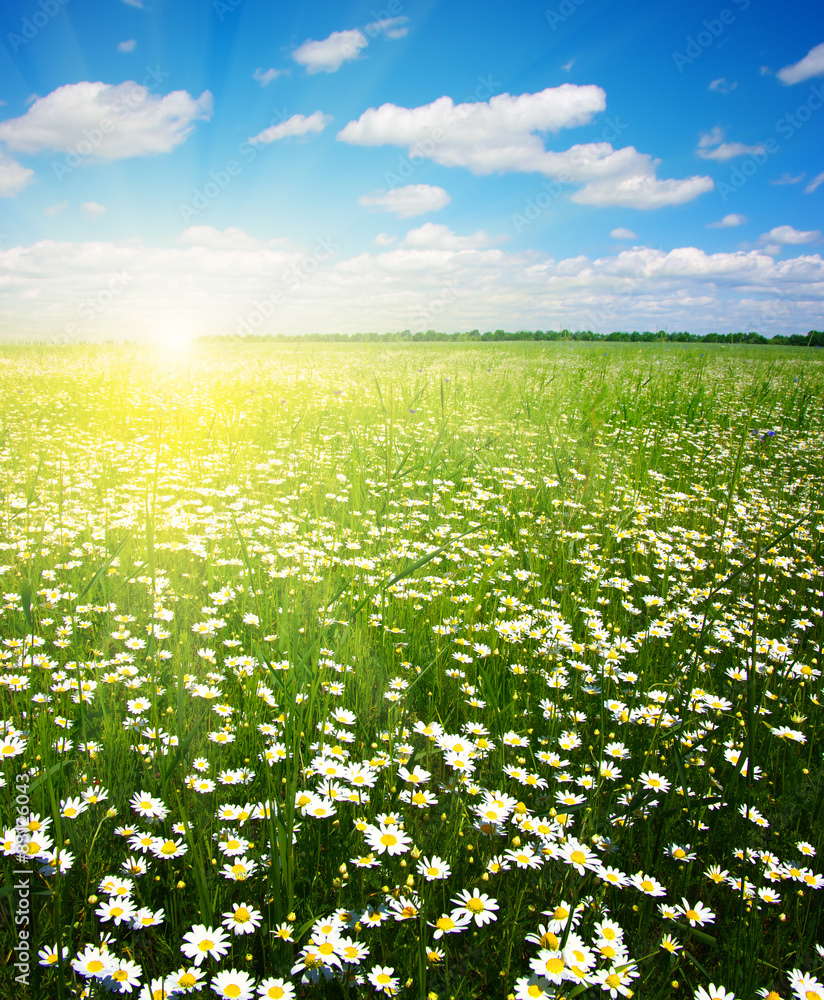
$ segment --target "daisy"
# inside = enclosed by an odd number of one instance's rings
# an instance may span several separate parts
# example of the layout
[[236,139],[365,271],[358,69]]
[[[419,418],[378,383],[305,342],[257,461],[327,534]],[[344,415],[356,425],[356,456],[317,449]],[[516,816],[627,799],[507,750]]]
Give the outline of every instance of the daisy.
[[183,937],[184,944],[181,945],[180,949],[186,957],[193,961],[198,968],[205,960],[209,956],[219,960],[228,952],[232,940],[219,928],[208,928],[203,925],[195,925]]
[[428,881],[448,878],[451,874],[451,867],[438,856],[431,856],[433,857],[420,859],[417,864],[417,870]]
[[654,897],[658,897],[666,895],[666,890],[663,885],[651,876],[645,874],[640,871],[630,877],[630,883],[641,892]]
[[166,982],[166,988],[171,991],[170,996],[177,990],[188,993],[197,988],[205,977],[205,973],[200,971],[196,966],[181,967],[181,968],[167,977]]
[[243,934],[252,934],[259,926],[263,915],[249,904],[244,903],[239,905],[234,903],[232,911],[223,913],[224,919],[222,923],[227,929],[233,931],[236,936]]
[[140,815],[151,820],[163,820],[168,816],[169,810],[160,800],[152,796],[146,792],[142,791],[135,794],[130,801],[131,808]]
[[498,920],[494,911],[499,909],[497,901],[475,888],[471,894],[465,889],[460,891],[452,901],[457,908],[451,912],[453,919],[457,914],[468,913],[475,923],[479,927]]
[[164,922],[165,916],[164,908],[156,911],[144,907],[137,910],[134,916],[132,927],[136,930],[143,929],[152,926],[159,926]]
[[295,990],[293,985],[286,980],[279,978],[267,978],[259,983],[257,989],[259,998],[264,998],[264,1000],[294,1000],[295,996]]
[[530,960],[530,968],[537,974],[554,984],[559,984],[569,977],[565,955],[562,951],[542,948],[536,957]]
[[236,859],[232,865],[224,865],[222,869],[222,873],[228,880],[244,881],[256,871],[257,867],[257,863],[244,856]]
[[355,965],[360,964],[369,954],[369,948],[360,942],[348,937],[340,937],[338,944],[338,951],[341,958],[344,963]]
[[234,970],[218,972],[211,980],[211,988],[219,997],[234,1000],[253,1000],[255,984],[253,979],[246,972]]
[[630,986],[632,980],[640,974],[634,964],[621,967],[609,967],[598,970],[592,974],[594,984],[599,984],[604,991],[608,991],[614,1000],[619,994],[626,997],[632,993]]
[[180,839],[176,840],[156,838],[150,848],[152,854],[156,857],[163,859],[172,859],[180,857],[187,853],[188,847]]
[[102,901],[95,912],[102,922],[114,921],[115,926],[119,926],[121,922],[132,922],[136,911],[135,907],[131,900],[127,898],[122,899],[114,897],[107,901]]
[[540,1000],[545,997],[548,1000],[555,997],[555,992],[551,988],[551,984],[543,977],[536,975],[529,977],[522,977],[516,980],[514,993],[516,1000]]
[[798,1000],[824,1000],[824,988],[817,978],[807,973],[801,973],[799,969],[794,969],[787,975],[790,981],[790,985]]
[[294,943],[294,940],[292,936],[292,925],[287,922],[281,922],[275,929],[270,931],[269,933],[286,942]]
[[103,979],[108,975],[113,967],[113,960],[105,949],[101,949],[89,944],[85,948],[83,952],[78,954],[70,963],[74,971],[85,978],[94,978]]
[[383,905],[376,907],[370,904],[361,916],[360,923],[369,927],[376,927],[381,925],[389,915],[389,911],[387,907]]
[[460,933],[470,925],[472,918],[469,912],[463,911],[457,911],[451,915],[443,914],[436,920],[434,924],[430,922],[429,926],[435,928],[433,938],[436,940],[440,939],[444,934],[456,934]]
[[410,850],[412,841],[408,836],[398,829],[381,824],[378,828],[370,824],[365,831],[365,837],[371,849],[379,854],[387,853],[391,856],[404,853]]
[[722,986],[716,986],[711,983],[706,990],[700,986],[695,992],[694,996],[695,1000],[735,1000],[734,994],[728,991]]
[[69,948],[64,945],[61,951],[56,943],[42,948],[38,953],[39,965],[46,967],[55,967],[61,960],[65,961],[69,955]]
[[61,800],[60,807],[60,815],[69,819],[74,819],[88,809],[88,805],[84,800],[78,797]]
[[639,777],[643,787],[654,791],[658,793],[665,793],[670,790],[671,784],[664,776],[654,772],[642,772]]
[[394,967],[382,967],[376,964],[368,975],[368,979],[378,992],[383,992],[394,996],[397,992],[400,978],[393,975],[394,971]]
[[539,868],[543,863],[543,859],[541,855],[536,853],[530,845],[511,850],[507,850],[505,853],[506,858],[512,862],[519,868],[525,869],[530,868]]
[[703,926],[707,923],[711,923],[715,921],[715,913],[700,902],[691,907],[686,898],[682,898],[682,905],[676,907],[677,912],[685,917],[689,922],[692,927],[699,926]]
[[103,981],[103,986],[111,992],[131,993],[133,988],[140,985],[141,966],[134,962],[126,959],[121,959],[114,962],[107,977]]

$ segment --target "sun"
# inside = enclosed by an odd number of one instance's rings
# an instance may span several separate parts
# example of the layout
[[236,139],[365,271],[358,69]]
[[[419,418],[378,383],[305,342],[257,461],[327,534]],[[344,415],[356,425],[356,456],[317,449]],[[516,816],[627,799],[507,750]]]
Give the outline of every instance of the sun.
[[180,325],[171,325],[159,328],[153,338],[154,345],[158,351],[170,357],[180,356],[190,351],[194,344],[196,337],[192,330]]

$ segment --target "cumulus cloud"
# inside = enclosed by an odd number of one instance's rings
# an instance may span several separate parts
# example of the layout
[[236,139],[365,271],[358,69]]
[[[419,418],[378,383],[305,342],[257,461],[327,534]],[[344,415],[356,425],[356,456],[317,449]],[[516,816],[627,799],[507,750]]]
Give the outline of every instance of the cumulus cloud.
[[712,91],[727,94],[737,88],[737,82],[730,82],[724,77],[713,80],[709,85],[709,90]]
[[710,177],[693,177],[682,180],[658,180],[655,170],[660,162],[630,146],[616,151],[609,142],[581,144],[560,152],[546,150],[541,134],[586,124],[606,106],[604,91],[598,86],[566,84],[532,94],[492,96],[489,101],[455,105],[447,95],[416,109],[387,104],[366,110],[357,120],[351,121],[336,135],[339,141],[362,146],[394,145],[408,148],[409,160],[428,158],[443,166],[465,168],[478,175],[512,172],[538,173],[569,183],[584,185],[571,198],[584,204],[652,208],[683,203],[714,187]]
[[208,120],[212,113],[212,94],[206,90],[197,100],[185,91],[175,91],[163,96],[153,94],[143,85],[129,81],[114,86],[96,82],[83,82],[62,86],[44,97],[36,98],[24,116],[0,122],[0,137],[12,151],[35,153],[45,150],[83,150],[85,143],[89,148],[88,156],[93,159],[107,161],[166,153],[183,143],[193,129],[195,120]]
[[314,74],[319,72],[334,73],[346,62],[357,59],[362,49],[368,47],[368,41],[362,32],[357,29],[348,30],[332,32],[326,39],[318,41],[308,40],[292,52],[292,58],[300,65],[304,66],[308,74]]
[[280,70],[272,68],[265,70],[258,68],[253,72],[253,78],[264,87],[274,80],[283,75],[288,75],[289,70],[285,69]]
[[248,140],[251,144],[267,145],[275,141],[294,136],[301,136],[311,133],[320,133],[333,118],[317,110],[310,117],[299,114],[294,115],[285,121],[275,126],[271,126]]
[[235,250],[257,250],[288,245],[289,241],[285,239],[261,240],[254,237],[237,227],[228,227],[222,231],[210,225],[189,226],[179,235],[178,241],[187,245],[205,247],[212,249]]
[[[316,248],[240,246],[245,239],[238,230],[191,233],[185,244],[164,248],[139,243],[39,241],[31,246],[0,251],[0,326],[10,337],[19,332],[32,337],[59,336],[69,322],[79,323],[82,337],[149,339],[170,317],[201,333],[338,331],[416,329],[545,329],[550,315],[553,325],[592,330],[686,328],[698,333],[714,330],[757,330],[765,334],[807,331],[820,322],[824,266],[820,253],[776,260],[762,249],[710,255],[692,246],[663,250],[638,247],[597,258],[582,255],[557,261],[538,251],[510,252],[483,244],[480,234],[463,238],[438,227],[420,227],[401,244],[341,259],[330,241],[319,240]],[[118,273],[129,277],[91,327],[77,318],[85,300],[105,289]]]
[[14,197],[34,179],[34,171],[22,165],[0,150],[0,197]]
[[720,127],[716,126],[709,132],[704,132],[700,134],[697,152],[701,158],[724,162],[738,156],[749,154],[763,154],[766,150],[761,144],[750,146],[737,142],[723,142],[724,132]]
[[785,85],[792,85],[820,75],[824,74],[824,41],[814,47],[797,63],[787,66],[778,71],[777,76]]
[[374,245],[381,248],[386,248],[394,244],[397,240],[397,236],[393,236],[385,233],[378,233],[373,241]]
[[760,237],[761,241],[768,243],[787,245],[796,245],[813,242],[816,242],[821,239],[821,232],[817,230],[805,231],[800,231],[789,225],[783,225],[774,228]]
[[135,39],[130,39],[118,43],[117,50],[123,53],[130,53],[134,51],[137,43]]
[[804,190],[807,194],[814,192],[824,181],[824,172],[821,172],[812,180],[807,184]]
[[475,250],[489,247],[492,241],[483,230],[467,236],[459,236],[453,233],[446,225],[430,223],[409,231],[403,241],[403,246],[425,250],[447,250],[451,251],[468,250]]
[[742,214],[732,213],[724,216],[721,220],[707,224],[707,228],[728,228],[740,226],[747,222],[747,217]]
[[611,230],[610,236],[614,239],[624,240],[637,238],[637,234],[627,228],[619,227]]
[[449,194],[441,187],[424,184],[414,184],[386,191],[381,191],[372,195],[364,195],[358,199],[358,204],[378,211],[393,212],[400,218],[406,218],[442,209],[451,202]]
[[98,202],[88,201],[81,204],[81,210],[84,216],[89,219],[95,220],[101,217],[106,211],[106,207]]

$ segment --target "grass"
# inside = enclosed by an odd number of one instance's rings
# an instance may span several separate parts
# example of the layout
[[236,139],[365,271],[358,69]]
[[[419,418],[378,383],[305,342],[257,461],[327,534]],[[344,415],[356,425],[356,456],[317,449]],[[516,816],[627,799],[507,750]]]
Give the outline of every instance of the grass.
[[[819,858],[824,843],[821,680],[824,369],[814,350],[672,345],[208,345],[174,359],[131,347],[2,350],[2,421],[2,777],[0,819],[6,832],[0,916],[1,996],[172,996],[182,982],[190,996],[339,996],[397,992],[410,997],[668,996],[823,997]],[[199,926],[225,929],[226,949],[185,958],[183,937]]]

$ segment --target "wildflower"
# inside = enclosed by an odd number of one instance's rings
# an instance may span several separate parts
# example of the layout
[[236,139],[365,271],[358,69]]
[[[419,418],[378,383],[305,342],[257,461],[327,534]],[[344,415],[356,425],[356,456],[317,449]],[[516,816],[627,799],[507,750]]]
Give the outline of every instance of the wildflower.
[[365,832],[365,838],[371,848],[379,854],[387,853],[391,856],[406,853],[411,847],[411,839],[401,831],[386,826],[382,824],[378,827],[370,825]]
[[582,876],[586,873],[586,869],[595,870],[601,868],[599,859],[583,844],[571,837],[560,850],[560,856],[562,860],[573,867]]
[[94,913],[99,916],[101,922],[107,922],[112,919],[117,927],[122,921],[127,923],[132,921],[136,912],[134,904],[127,898],[121,899],[114,897],[108,901],[103,901]]
[[429,922],[429,926],[435,928],[433,938],[436,940],[440,939],[444,934],[457,934],[462,932],[472,922],[472,917],[470,913],[461,911],[456,911],[451,915],[447,914],[443,914],[433,923]]
[[475,888],[471,894],[465,889],[460,891],[452,901],[457,908],[451,912],[453,919],[457,914],[468,913],[475,923],[479,927],[498,920],[494,911],[499,909],[497,901]]
[[293,985],[286,980],[272,977],[264,980],[259,983],[257,989],[259,998],[263,998],[263,1000],[294,1000],[295,996],[295,990]]
[[141,965],[127,959],[120,959],[113,962],[107,977],[103,979],[102,985],[111,992],[131,993],[133,987],[140,985]]
[[555,993],[551,988],[550,983],[543,977],[537,975],[533,975],[529,977],[522,977],[516,980],[514,994],[516,1000],[540,1000],[545,997],[548,1000],[555,997]]
[[394,971],[394,967],[382,967],[376,964],[368,975],[368,979],[378,992],[383,992],[393,996],[397,991],[399,983],[399,978],[393,975]]
[[734,994],[728,991],[722,986],[716,986],[710,983],[707,989],[700,987],[694,992],[694,1000],[735,1000]]
[[246,972],[234,970],[218,972],[211,980],[211,988],[219,997],[234,1000],[252,1000],[254,993],[254,981]]
[[639,780],[644,788],[652,790],[658,793],[665,793],[670,790],[671,784],[664,776],[654,772],[642,772],[639,776]]
[[433,857],[420,859],[417,864],[417,870],[428,881],[448,878],[451,874],[451,867],[438,856],[431,856]]
[[824,988],[817,978],[807,973],[802,973],[799,969],[794,969],[787,975],[790,981],[790,985],[798,1000],[824,1000]]
[[132,927],[137,930],[152,926],[158,926],[162,924],[165,918],[165,914],[162,908],[156,911],[154,911],[149,908],[139,908],[134,915]]
[[351,938],[342,936],[338,942],[338,951],[341,958],[344,963],[354,965],[360,964],[369,954],[369,948],[360,942]]
[[291,935],[293,929],[291,924],[287,922],[282,922],[273,930],[269,932],[277,937],[277,938],[286,942],[294,943],[294,940]]
[[519,868],[525,869],[530,868],[539,868],[544,863],[541,855],[536,853],[530,845],[525,846],[517,849],[506,850],[505,854],[506,858],[514,863]]
[[661,948],[669,952],[670,954],[674,954],[681,950],[683,946],[674,938],[669,934],[665,934],[662,938],[660,945]]
[[87,944],[83,952],[78,954],[70,963],[74,971],[85,978],[94,978],[103,979],[108,975],[113,965],[113,960],[106,950]]
[[38,964],[47,968],[56,966],[61,960],[65,961],[69,955],[69,948],[63,945],[62,951],[56,943],[42,948],[38,953],[39,962]]
[[630,987],[631,981],[639,976],[639,972],[634,964],[621,967],[609,967],[600,969],[593,973],[593,983],[601,986],[602,990],[608,991],[613,999],[619,994],[626,997],[630,995],[632,991]]
[[640,891],[646,894],[654,897],[658,897],[666,895],[666,890],[663,885],[654,878],[639,871],[639,872],[629,877],[631,884]]
[[193,961],[198,968],[208,956],[218,959],[222,958],[229,950],[231,939],[219,928],[211,928],[200,924],[195,926],[183,936],[184,943],[180,948],[186,957]]
[[63,799],[60,804],[60,815],[69,819],[74,819],[88,809],[88,804],[80,797]]
[[711,923],[715,921],[715,913],[698,901],[693,907],[687,902],[686,898],[682,898],[682,905],[677,906],[676,910],[687,919],[692,927],[699,926],[703,926],[707,923]]
[[168,815],[169,811],[160,800],[152,796],[146,792],[142,791],[135,794],[130,801],[133,810],[140,815],[153,820],[164,820]]
[[223,866],[221,871],[225,878],[236,881],[243,881],[250,877],[257,870],[257,863],[245,857],[236,858],[233,864]]
[[195,965],[188,967],[182,967],[175,972],[169,975],[165,981],[166,988],[170,990],[170,995],[176,995],[175,991],[179,991],[185,993],[190,993],[199,986],[201,982],[205,977],[205,973],[200,971]]
[[223,926],[232,931],[237,936],[243,934],[252,934],[259,927],[262,917],[261,913],[246,903],[233,905],[232,911],[223,913],[224,920],[222,922]]
[[150,849],[152,854],[156,857],[167,860],[180,857],[187,853],[188,847],[181,839],[175,840],[158,838],[152,842]]

